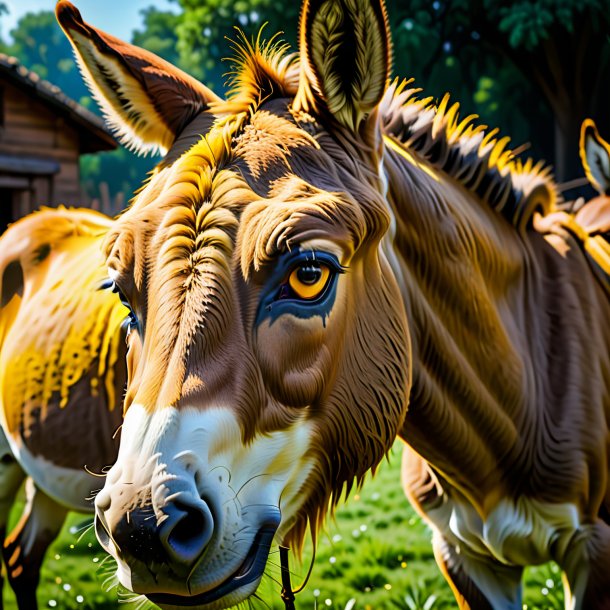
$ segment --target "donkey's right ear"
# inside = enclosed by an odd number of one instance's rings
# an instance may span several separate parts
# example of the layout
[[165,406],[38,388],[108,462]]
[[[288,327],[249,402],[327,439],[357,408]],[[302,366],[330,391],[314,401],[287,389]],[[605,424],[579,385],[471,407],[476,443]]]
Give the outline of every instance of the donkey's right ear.
[[123,144],[139,152],[146,152],[157,149],[166,152],[189,121],[212,103],[221,100],[214,93],[195,79],[152,53],[122,41],[95,28],[83,21],[79,11],[68,0],[60,0],[56,6],[56,16],[62,28],[76,51],[76,57],[86,82],[110,125],[116,132]]
[[592,186],[601,194],[610,195],[610,145],[599,134],[594,121],[590,119],[586,119],[583,123],[581,128],[580,145],[580,156],[587,177]]

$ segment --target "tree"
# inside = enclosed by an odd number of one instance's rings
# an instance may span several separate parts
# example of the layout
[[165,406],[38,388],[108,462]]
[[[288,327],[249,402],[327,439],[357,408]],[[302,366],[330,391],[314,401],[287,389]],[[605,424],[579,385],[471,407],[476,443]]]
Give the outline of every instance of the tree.
[[225,91],[227,79],[226,73],[230,71],[230,64],[223,60],[231,56],[229,40],[236,40],[238,34],[234,28],[238,27],[250,36],[256,35],[263,24],[269,22],[265,32],[269,37],[286,28],[281,37],[296,48],[296,34],[299,10],[298,2],[287,0],[238,0],[230,5],[224,0],[172,0],[179,4],[182,10],[177,28],[180,63],[188,71],[219,93]]
[[[2,25],[2,18],[4,15],[8,15],[10,11],[9,11],[8,7],[5,2],[0,2],[0,26]],[[0,50],[1,48],[3,53],[4,52],[5,46],[2,28],[0,27]]]
[[[555,162],[556,176],[562,180],[582,174],[577,152],[580,123],[588,116],[594,118],[606,133],[610,132],[610,117],[604,108],[610,92],[610,0],[519,0],[515,2],[504,0],[435,0],[431,3],[420,0],[412,0],[403,4],[403,11],[417,8],[418,13],[435,16],[435,26],[442,48],[449,49],[459,57],[462,64],[478,70],[485,58],[491,58],[496,66],[517,71],[522,77],[513,81],[527,94],[522,103],[525,118],[532,127],[547,137],[546,155]],[[498,97],[498,103],[503,103],[503,97]]]
[[508,57],[537,89],[551,109],[554,120],[556,172],[560,179],[566,179],[582,173],[577,155],[580,126],[585,117],[594,117],[603,133],[610,133],[610,116],[606,108],[610,95],[610,0],[556,0],[520,1],[509,7],[487,1],[481,3],[484,15],[477,14],[476,26],[481,33],[481,40],[487,45],[492,44]]
[[152,6],[141,10],[144,20],[143,29],[134,31],[132,38],[133,44],[140,46],[158,55],[174,65],[181,66],[181,59],[177,47],[178,39],[177,30],[181,19],[179,15],[165,11],[160,11]]
[[91,108],[93,107],[88,90],[84,84],[73,59],[71,46],[66,37],[58,26],[53,11],[42,11],[35,13],[27,13],[18,22],[16,26],[11,32],[13,43],[6,46],[6,52],[17,57],[28,69],[33,71],[43,78],[58,86],[65,94]]

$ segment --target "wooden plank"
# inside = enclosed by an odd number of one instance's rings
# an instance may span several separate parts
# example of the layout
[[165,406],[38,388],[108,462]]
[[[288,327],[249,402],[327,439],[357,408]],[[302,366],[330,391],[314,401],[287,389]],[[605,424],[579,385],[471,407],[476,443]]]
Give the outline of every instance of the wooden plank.
[[44,103],[34,99],[13,87],[9,86],[5,88],[5,128],[0,138],[4,143],[13,144],[26,144],[33,141],[39,145],[53,147],[70,147],[79,148],[79,137],[74,127],[66,123],[65,118],[51,111]]
[[30,188],[30,181],[28,178],[24,177],[5,175],[0,175],[0,188],[26,189]]
[[2,140],[5,144],[12,145],[27,145],[31,146],[35,145],[40,148],[55,148],[56,138],[54,130],[42,129],[38,129],[34,127],[18,127],[7,123],[3,135]]
[[[27,146],[16,144],[7,144],[3,142],[0,142],[0,154],[29,155],[41,154],[40,148],[33,145]],[[44,149],[44,156],[55,159],[61,162],[77,162],[79,156],[77,151],[73,149],[54,148]]]
[[71,182],[78,183],[80,176],[80,169],[78,164],[74,163],[65,163],[61,165],[61,171],[56,175],[55,182],[60,183]]
[[64,125],[56,130],[56,148],[67,148],[65,149],[73,148],[78,154],[80,147],[80,138],[76,131],[67,125],[63,124]]
[[5,114],[6,122],[5,120],[6,127],[14,126],[19,127],[33,127],[39,129],[52,129],[54,126],[54,120],[49,120],[48,118],[40,116],[33,112],[25,112],[23,113],[19,113]]
[[38,114],[51,120],[57,115],[51,110],[46,103],[37,98],[27,94],[9,83],[4,83],[5,94],[4,95],[6,111],[10,113],[15,112],[30,112]]
[[0,154],[0,172],[8,174],[37,175],[49,175],[58,173],[61,168],[60,163],[56,160],[47,158],[33,157],[27,157],[11,155],[4,155]]
[[59,190],[58,192],[54,193],[52,203],[56,205],[61,204],[69,206],[82,207],[83,201],[79,191],[71,189],[69,190]]
[[42,177],[32,180],[32,202],[37,205],[43,205],[51,200],[51,187],[52,177]]
[[19,191],[14,194],[14,202],[15,206],[14,209],[18,218],[26,215],[33,211],[33,207],[31,203],[29,190],[22,190],[24,191]]
[[62,119],[57,119],[52,123],[33,122],[28,118],[18,121],[13,121],[5,126],[4,131],[0,137],[2,141],[10,143],[17,140],[27,142],[31,141],[31,134],[45,134],[44,140],[51,146],[61,148],[72,148],[79,150],[80,139],[75,129],[68,125]]

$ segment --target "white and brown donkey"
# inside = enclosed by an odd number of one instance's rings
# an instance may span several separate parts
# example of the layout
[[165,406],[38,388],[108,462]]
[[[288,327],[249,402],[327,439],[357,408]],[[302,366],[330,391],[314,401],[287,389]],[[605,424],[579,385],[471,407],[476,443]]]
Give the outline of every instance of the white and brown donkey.
[[[0,238],[0,491],[0,541],[7,578],[15,592],[20,610],[35,610],[40,568],[46,549],[58,534],[68,511],[92,512],[92,495],[102,486],[102,479],[93,475],[115,462],[119,439],[116,433],[122,420],[121,405],[126,378],[125,345],[127,309],[109,292],[99,290],[100,282],[107,275],[100,254],[101,243],[111,224],[110,219],[89,210],[45,209],[14,223]],[[22,519],[5,540],[8,516],[18,489],[27,476],[27,500]]]
[[120,583],[166,608],[221,609],[244,600],[257,589],[273,541],[299,546],[309,525],[316,533],[330,504],[377,465],[398,435],[406,441],[403,478],[408,495],[433,527],[435,555],[462,608],[520,609],[523,567],[555,559],[565,573],[567,608],[610,609],[610,493],[608,488],[610,397],[610,302],[577,236],[559,224],[538,225],[533,219],[555,211],[555,186],[541,166],[515,160],[503,141],[457,117],[457,105],[419,101],[405,83],[388,85],[392,47],[383,0],[306,0],[301,14],[299,56],[288,56],[280,45],[240,42],[232,94],[225,101],[162,60],[88,26],[69,2],[57,4],[58,20],[74,45],[82,70],[112,124],[131,146],[169,151],[128,210],[113,226],[105,243],[108,272],[132,309],[124,422],[118,458],[96,500],[96,528],[101,543],[117,560]]

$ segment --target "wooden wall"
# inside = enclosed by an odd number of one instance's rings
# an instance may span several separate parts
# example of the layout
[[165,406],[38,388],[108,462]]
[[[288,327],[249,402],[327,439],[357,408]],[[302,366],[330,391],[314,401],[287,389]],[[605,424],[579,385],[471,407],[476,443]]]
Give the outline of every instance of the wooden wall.
[[25,176],[29,182],[30,187],[27,192],[20,192],[13,200],[14,211],[20,216],[41,205],[56,205],[62,203],[68,205],[80,205],[79,168],[79,138],[76,129],[59,116],[47,105],[38,99],[5,81],[0,83],[0,155],[10,155],[17,158],[30,158],[56,161],[60,166],[60,171],[54,175],[38,176]]

